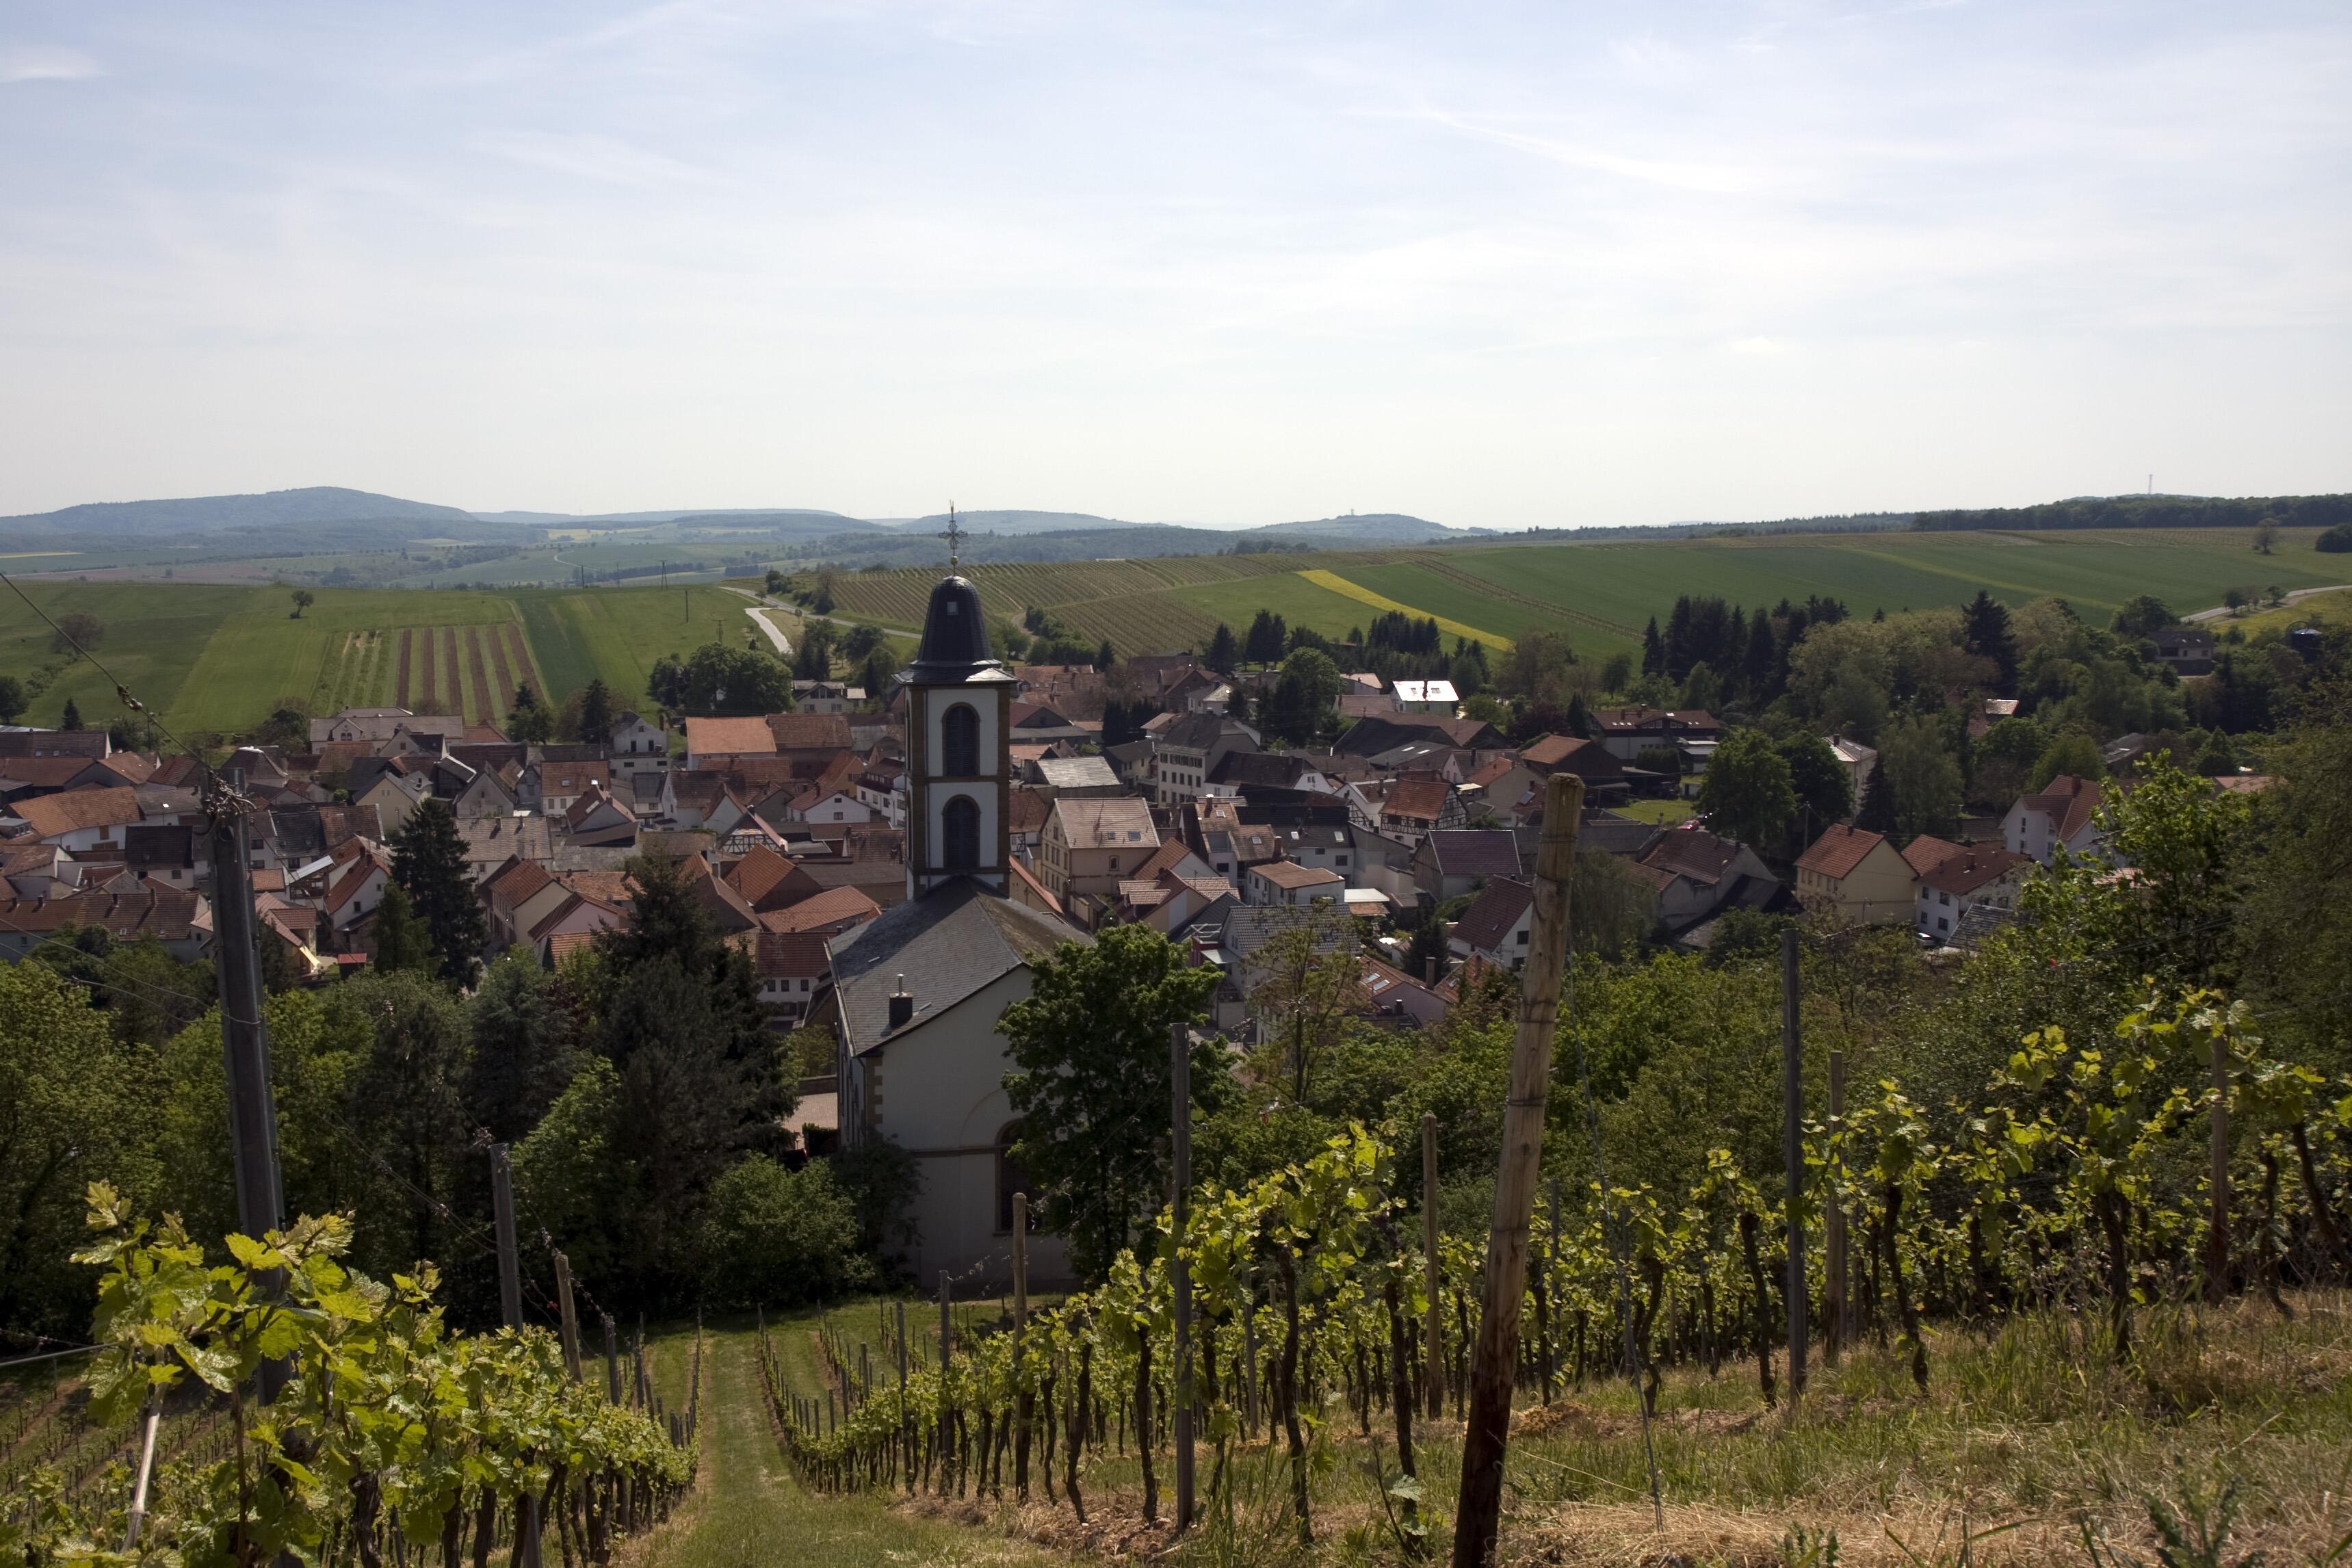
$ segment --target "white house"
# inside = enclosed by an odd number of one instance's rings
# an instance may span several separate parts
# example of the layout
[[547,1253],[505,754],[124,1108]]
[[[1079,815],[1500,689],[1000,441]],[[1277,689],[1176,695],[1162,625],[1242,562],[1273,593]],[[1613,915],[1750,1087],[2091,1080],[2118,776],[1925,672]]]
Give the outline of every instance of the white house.
[[632,711],[623,713],[613,722],[609,749],[611,771],[619,778],[633,779],[641,773],[665,772],[669,765],[670,731]]
[[2073,856],[2086,853],[2104,841],[2095,819],[2103,796],[2102,785],[2097,782],[2063,774],[2052,779],[2041,793],[2019,797],[2003,820],[2003,843],[2010,851],[2047,865],[2053,859],[2056,848],[2062,846]]
[[1989,845],[1957,845],[1923,836],[1906,846],[1903,855],[1918,875],[1915,931],[1924,939],[1948,943],[1969,910],[1982,906],[2004,911],[2012,909],[2019,886],[2033,862],[2029,857]]
[[1400,680],[1394,683],[1394,692],[1402,711],[1412,713],[1434,713],[1448,717],[1455,716],[1460,700],[1454,687],[1449,680]]
[[1244,873],[1244,902],[1254,905],[1286,904],[1307,908],[1319,900],[1341,901],[1345,891],[1346,880],[1338,871],[1277,859],[1254,865]]

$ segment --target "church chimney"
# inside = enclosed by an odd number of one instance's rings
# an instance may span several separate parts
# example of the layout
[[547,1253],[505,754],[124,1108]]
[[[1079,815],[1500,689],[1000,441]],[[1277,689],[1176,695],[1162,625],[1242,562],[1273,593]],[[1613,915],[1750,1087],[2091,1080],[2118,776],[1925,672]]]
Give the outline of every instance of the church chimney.
[[915,1001],[905,987],[905,976],[901,973],[897,976],[895,989],[888,996],[887,1030],[894,1032],[910,1023]]

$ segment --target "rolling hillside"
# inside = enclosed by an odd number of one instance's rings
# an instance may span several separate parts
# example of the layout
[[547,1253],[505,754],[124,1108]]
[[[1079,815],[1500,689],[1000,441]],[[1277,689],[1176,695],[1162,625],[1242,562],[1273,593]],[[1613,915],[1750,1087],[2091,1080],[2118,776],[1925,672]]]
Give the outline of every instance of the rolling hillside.
[[[2228,587],[2314,587],[2345,581],[2344,559],[2313,552],[2314,531],[2288,530],[2273,556],[2255,554],[2242,531],[2167,530],[1793,536],[1362,550],[971,566],[992,616],[1017,620],[1028,606],[1045,607],[1079,634],[1129,654],[1202,646],[1220,620],[1241,630],[1261,607],[1337,637],[1390,608],[1438,617],[1447,634],[1504,646],[1530,626],[1565,630],[1586,656],[1638,648],[1643,626],[1685,592],[1718,594],[1747,605],[1831,594],[1859,614],[1962,604],[1981,587],[2011,605],[2054,594],[2097,619],[2134,594],[2153,593],[2180,612],[2212,605]],[[284,586],[168,582],[85,582],[47,578],[22,586],[52,616],[86,610],[107,626],[97,654],[177,734],[236,731],[289,700],[316,712],[355,702],[457,709],[474,719],[500,719],[525,671],[557,700],[600,676],[625,703],[641,701],[653,662],[714,638],[740,642],[750,629],[741,595],[710,583],[588,588],[318,589],[315,605],[295,619]],[[0,594],[0,668],[33,691],[25,721],[53,725],[70,697],[89,723],[107,723],[121,712],[107,677],[51,649],[49,627],[14,595]],[[839,615],[913,628],[941,568],[929,564],[834,576]]]
[[[1964,604],[1981,587],[2011,605],[2054,595],[2101,620],[2129,596],[2148,592],[2181,611],[2218,603],[2228,585],[2310,587],[2342,580],[2339,560],[2313,552],[2313,531],[2287,530],[2273,556],[2256,554],[2242,531],[2168,529],[2141,531],[1838,534],[1376,551],[972,567],[991,616],[1017,619],[1028,606],[1046,608],[1079,634],[1134,653],[1200,644],[1221,620],[1240,630],[1261,606],[1336,637],[1397,605],[1505,643],[1530,626],[1567,630],[1580,650],[1598,655],[1638,647],[1643,625],[1684,593],[1717,594],[1748,605],[1819,594],[1840,597],[1857,614]],[[840,575],[834,590],[843,612],[907,627],[918,618],[937,567]]]

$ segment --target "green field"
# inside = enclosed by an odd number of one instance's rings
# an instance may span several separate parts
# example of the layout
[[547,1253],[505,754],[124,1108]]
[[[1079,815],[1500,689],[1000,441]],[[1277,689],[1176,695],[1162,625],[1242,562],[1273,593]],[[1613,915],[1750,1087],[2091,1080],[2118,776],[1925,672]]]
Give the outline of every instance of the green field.
[[[285,588],[167,583],[85,583],[49,580],[23,584],[25,595],[54,618],[84,610],[104,624],[95,655],[173,734],[233,733],[285,702],[321,714],[347,706],[396,705],[495,722],[504,718],[516,685],[526,679],[558,700],[600,676],[625,705],[641,702],[653,662],[715,637],[740,644],[751,628],[741,595],[709,585],[496,592],[318,588],[314,604],[297,619]],[[89,724],[106,724],[123,712],[109,678],[90,664],[52,652],[50,626],[18,595],[0,591],[0,671],[39,687],[22,721],[54,725],[69,698]]]
[[[1961,605],[1981,588],[2012,605],[2054,594],[2102,621],[2124,599],[2149,592],[2181,612],[2213,605],[2228,586],[2313,586],[2340,582],[2347,568],[2313,552],[2313,531],[2288,531],[2273,556],[2254,553],[2242,531],[2152,530],[2032,533],[1878,533],[1500,546],[982,567],[971,571],[992,616],[1016,619],[1026,606],[1043,606],[1086,638],[1109,637],[1124,652],[1200,645],[1220,620],[1240,630],[1261,606],[1332,637],[1369,621],[1372,608],[1299,576],[1301,570],[1327,570],[1396,603],[1509,639],[1532,626],[1565,629],[1581,650],[1601,655],[1636,647],[1648,618],[1666,616],[1677,594],[1717,594],[1748,606],[1826,594],[1858,614]],[[919,616],[933,574],[910,570],[842,575],[835,595],[845,612],[908,626]]]
[[[2331,586],[2352,574],[2344,558],[2315,553],[2311,531],[2289,531],[2273,556],[2254,553],[2242,532],[2187,530],[2047,533],[1895,533],[1242,555],[972,567],[991,617],[1017,620],[1029,606],[1044,607],[1081,637],[1131,653],[1203,646],[1218,621],[1242,630],[1260,607],[1334,637],[1368,624],[1376,609],[1300,574],[1326,572],[1382,598],[1507,639],[1533,626],[1563,629],[1588,656],[1633,649],[1650,616],[1664,617],[1678,593],[1718,594],[1748,606],[1830,594],[1857,614],[1961,605],[1981,587],[2011,605],[2055,594],[2100,621],[2130,595],[2151,592],[2180,613],[2216,605],[2227,588]],[[107,626],[97,654],[175,733],[234,732],[288,700],[318,713],[353,704],[396,704],[497,721],[526,671],[556,701],[601,677],[625,703],[640,702],[654,662],[714,638],[739,645],[751,630],[743,596],[709,582],[655,586],[479,590],[324,589],[299,620],[283,586],[42,578],[22,589],[52,616],[88,610]],[[0,670],[37,687],[26,721],[55,724],[68,697],[93,724],[121,713],[110,679],[92,667],[51,653],[49,628],[16,595],[0,595]],[[904,629],[917,626],[938,572],[930,568],[838,574],[834,584],[840,615]],[[2284,614],[2279,622],[2342,613],[2324,600]]]

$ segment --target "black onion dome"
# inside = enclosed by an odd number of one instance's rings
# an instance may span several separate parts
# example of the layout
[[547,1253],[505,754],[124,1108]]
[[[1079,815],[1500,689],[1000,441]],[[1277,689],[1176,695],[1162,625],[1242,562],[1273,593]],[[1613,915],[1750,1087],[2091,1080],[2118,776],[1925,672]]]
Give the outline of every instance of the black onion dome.
[[929,602],[913,671],[922,677],[956,675],[995,665],[977,587],[963,576],[950,574],[934,587]]

